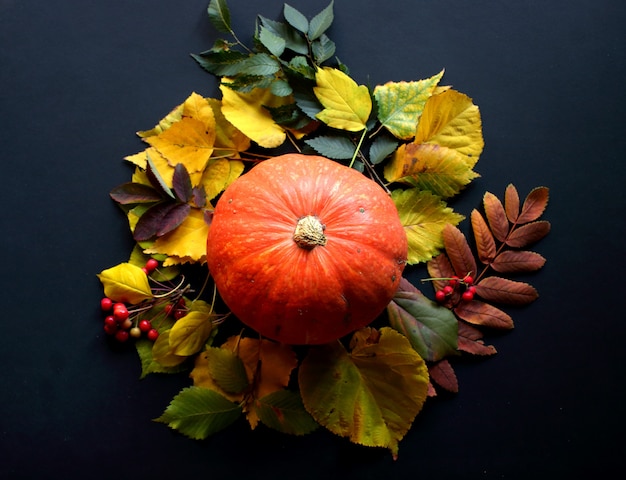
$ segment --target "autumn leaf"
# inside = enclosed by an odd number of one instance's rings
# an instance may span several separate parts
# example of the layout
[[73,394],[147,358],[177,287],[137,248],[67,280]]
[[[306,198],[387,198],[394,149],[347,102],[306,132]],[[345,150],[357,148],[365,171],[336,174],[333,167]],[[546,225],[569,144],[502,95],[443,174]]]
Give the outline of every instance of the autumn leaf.
[[430,280],[432,283],[435,290],[442,290],[448,283],[448,279],[452,278],[456,274],[448,257],[444,252],[434,257],[427,263],[427,270],[430,277],[435,280]]
[[296,435],[303,435],[311,432],[318,428],[319,425],[305,409],[299,394],[295,392],[287,390],[279,390],[256,400],[254,407],[261,422],[267,426],[273,429],[284,433]]
[[405,337],[389,327],[384,327],[378,332],[370,328],[356,332],[351,343],[353,351],[349,352],[338,342],[310,349],[299,370],[299,385],[305,407],[317,422],[337,435],[348,438],[354,443],[370,446],[386,447],[397,457],[398,442],[403,438],[426,399],[428,388],[428,375],[426,365]]
[[474,209],[471,214],[471,223],[479,259],[484,264],[490,264],[496,256],[496,244],[492,233],[482,215],[478,210]]
[[143,251],[148,254],[162,254],[168,257],[162,265],[169,266],[190,261],[204,263],[206,256],[206,240],[208,233],[208,226],[204,220],[203,210],[192,208],[183,222],[174,230],[156,239],[152,245]]
[[454,309],[455,314],[460,318],[472,324],[499,329],[512,329],[514,326],[512,318],[508,314],[497,308],[487,303],[477,300],[459,303]]
[[495,347],[484,344],[482,331],[464,322],[459,322],[458,329],[458,350],[475,355],[479,355],[483,356],[497,354]]
[[522,248],[537,242],[547,235],[551,228],[551,224],[547,221],[535,221],[537,222],[528,223],[514,229],[505,240],[505,242],[508,246],[516,248]]
[[199,352],[205,344],[211,333],[213,325],[212,321],[214,314],[209,305],[205,302],[198,300],[193,302],[187,314],[177,320],[171,329],[169,335],[169,342],[172,353],[182,356],[190,356]]
[[103,270],[98,276],[104,288],[104,294],[115,302],[119,302],[133,304],[137,304],[145,300],[153,298],[153,296],[146,273],[140,267],[127,263],[122,263],[108,269]]
[[242,161],[238,160],[230,160],[225,158],[211,159],[201,176],[200,184],[204,189],[207,201],[214,199],[218,195],[237,178],[243,173],[244,165]]
[[219,86],[222,93],[222,113],[226,119],[240,131],[260,146],[266,148],[274,148],[280,146],[286,139],[285,130],[274,121],[270,112],[266,107],[274,108],[286,105],[293,102],[292,98],[275,96],[269,88],[257,88],[249,93],[235,91],[223,83]]
[[530,285],[523,282],[519,282],[495,276],[491,276],[483,279],[475,286],[477,294],[484,299],[492,302],[516,305],[524,305],[532,302],[537,299],[538,295],[537,291]]
[[457,225],[464,217],[451,209],[438,197],[428,192],[423,192],[416,189],[397,189],[392,192],[392,198],[397,208],[401,222],[407,234],[408,246],[408,264],[414,264],[428,260],[438,253],[443,244],[442,232],[447,224]]
[[368,88],[362,85],[360,86],[347,75],[340,70],[328,67],[316,70],[316,85],[314,89],[315,96],[325,108],[316,117],[321,121],[333,128],[355,132],[364,130],[372,108],[372,103]]
[[511,223],[515,223],[519,217],[520,209],[520,201],[518,192],[516,188],[513,184],[509,184],[505,190],[504,204],[506,215],[508,219]]
[[494,270],[500,273],[519,273],[536,271],[544,266],[546,259],[541,255],[537,253],[529,251],[523,251],[507,250],[500,253],[493,261],[490,265]]
[[459,229],[451,225],[447,225],[443,230],[443,239],[446,253],[452,265],[457,276],[462,278],[467,275],[475,275],[477,271],[477,266],[474,256],[464,235]]
[[162,196],[151,186],[133,182],[128,182],[118,186],[111,190],[110,195],[113,200],[122,205],[127,205],[143,203],[153,203],[161,200]]
[[236,159],[240,157],[239,153],[247,151],[250,147],[250,139],[245,135],[231,123],[227,120],[222,111],[222,101],[208,97],[207,101],[212,108],[215,120],[215,140],[212,158],[227,158]]
[[174,367],[184,362],[187,358],[187,356],[177,355],[170,344],[170,334],[171,330],[167,330],[160,333],[152,348],[152,359],[164,367]]
[[459,389],[457,377],[449,361],[444,359],[437,362],[438,363],[433,364],[428,367],[429,375],[431,381],[448,391],[454,393],[458,393],[458,389]]
[[547,206],[549,198],[549,189],[546,187],[536,187],[528,194],[522,206],[521,212],[516,221],[517,224],[523,224],[537,220],[544,212]]
[[483,150],[484,144],[481,119],[478,107],[472,103],[471,98],[454,90],[450,89],[431,96],[426,103],[418,124],[414,141],[416,144],[425,143],[433,143],[454,150],[463,156],[470,167],[474,166]]
[[503,242],[505,241],[509,233],[510,226],[505,209],[499,198],[490,192],[486,192],[483,196],[483,204],[488,223],[493,234],[498,241]]
[[378,107],[378,118],[382,125],[388,129],[395,137],[404,140],[408,140],[414,137],[418,120],[422,112],[427,99],[431,96],[438,83],[444,74],[442,70],[439,74],[424,80],[409,82],[389,82],[374,89],[374,94]]
[[178,394],[174,398],[161,416],[155,419],[156,422],[163,423],[185,435],[193,439],[201,440],[227,427],[239,418],[241,414],[241,407],[226,398],[216,391],[204,388],[192,386],[185,388]]
[[444,198],[451,197],[457,194],[474,179],[479,176],[459,153],[453,149],[435,144],[425,144],[409,143],[398,148],[389,163],[385,166],[384,175],[389,182],[399,182],[412,185],[422,190],[427,190]]
[[160,237],[172,231],[181,225],[185,221],[191,210],[191,206],[186,203],[159,202],[153,205],[139,217],[136,224],[133,232],[133,236],[136,241],[143,241],[148,240],[154,237]]
[[203,386],[213,386],[227,394],[232,395],[232,399],[241,401],[241,394],[251,385],[243,362],[237,353],[227,348],[209,347],[205,353],[210,380],[205,378],[205,382]]

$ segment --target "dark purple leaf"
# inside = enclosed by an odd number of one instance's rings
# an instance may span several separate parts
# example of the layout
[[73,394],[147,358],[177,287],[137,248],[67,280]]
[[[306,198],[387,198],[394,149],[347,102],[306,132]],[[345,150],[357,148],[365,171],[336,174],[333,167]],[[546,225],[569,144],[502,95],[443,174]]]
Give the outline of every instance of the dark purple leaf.
[[131,182],[127,182],[112,189],[110,193],[111,198],[118,203],[124,205],[132,204],[149,203],[160,201],[162,198],[155,189],[147,185]]
[[[190,206],[187,204],[180,204],[168,202],[162,202],[151,207],[139,218],[134,231],[134,239],[137,241],[144,241],[165,234],[164,230],[170,231],[181,223],[188,214]],[[186,205],[187,211],[183,212]],[[182,219],[179,217],[184,213]]]
[[180,163],[175,166],[172,183],[174,192],[176,196],[180,201],[185,203],[189,201],[191,197],[192,193],[192,185],[190,177],[188,171],[182,163]]
[[167,211],[163,218],[159,227],[156,232],[157,237],[162,236],[178,227],[187,217],[190,211],[191,207],[188,203],[179,203],[174,205],[174,207]]
[[150,182],[156,190],[160,192],[164,197],[169,197],[173,199],[175,198],[174,195],[161,176],[154,164],[150,156],[148,154],[147,157],[146,174]]

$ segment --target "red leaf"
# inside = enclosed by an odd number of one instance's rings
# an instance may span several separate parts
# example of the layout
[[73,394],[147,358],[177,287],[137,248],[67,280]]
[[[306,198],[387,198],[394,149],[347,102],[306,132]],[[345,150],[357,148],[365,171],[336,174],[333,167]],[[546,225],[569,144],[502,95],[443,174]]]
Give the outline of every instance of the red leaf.
[[488,226],[483,217],[478,210],[474,209],[471,214],[471,223],[474,234],[479,260],[484,264],[490,264],[496,255],[496,246],[494,238]]
[[537,253],[528,251],[515,251],[507,250],[498,255],[491,264],[491,267],[496,271],[500,273],[518,273],[535,271],[543,267],[546,261],[544,257]]
[[468,274],[476,274],[477,269],[476,262],[466,239],[462,232],[456,227],[448,223],[443,230],[443,238],[445,249],[454,270],[457,276],[462,277]]
[[458,381],[454,371],[448,360],[444,359],[428,367],[430,378],[433,381],[438,385],[446,390],[454,393],[458,393]]
[[485,356],[497,353],[495,347],[490,345],[486,346],[482,340],[482,332],[476,328],[471,326],[464,322],[459,322],[458,329],[458,350],[472,354]]
[[512,329],[514,326],[512,318],[507,314],[501,310],[489,304],[477,300],[473,300],[468,302],[461,302],[454,310],[455,314],[460,318],[472,324],[501,329]]
[[493,302],[515,305],[524,305],[532,302],[537,299],[538,294],[534,287],[526,283],[514,281],[496,276],[492,276],[484,279],[475,286],[477,295],[486,300]]
[[509,184],[505,191],[505,200],[504,204],[507,217],[510,222],[515,223],[517,220],[519,215],[520,203],[518,192],[513,184]]
[[495,238],[502,242],[505,240],[509,232],[509,222],[504,207],[501,202],[496,196],[489,192],[486,192],[483,198],[483,203],[488,222]]
[[[452,278],[455,274],[454,270],[446,254],[442,253],[430,260],[427,264],[427,269],[430,277],[435,278]],[[434,280],[433,283],[435,290],[440,290],[448,284],[447,280]]]
[[506,244],[511,247],[518,248],[522,248],[534,243],[546,236],[549,233],[551,226],[548,221],[536,221],[519,227],[515,229],[506,240]]
[[422,293],[417,288],[404,277],[401,277],[398,288],[398,291],[407,292],[413,292],[413,293],[417,292]]
[[521,213],[516,221],[519,225],[537,220],[544,212],[549,200],[549,189],[546,187],[537,187],[530,192],[526,198],[522,207]]

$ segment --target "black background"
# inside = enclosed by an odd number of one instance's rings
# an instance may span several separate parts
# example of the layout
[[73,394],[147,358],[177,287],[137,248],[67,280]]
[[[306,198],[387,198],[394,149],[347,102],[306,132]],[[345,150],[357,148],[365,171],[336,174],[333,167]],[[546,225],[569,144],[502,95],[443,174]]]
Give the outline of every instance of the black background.
[[[144,148],[133,132],[151,127],[193,91],[206,96],[218,96],[215,80],[199,68],[188,55],[209,48],[217,36],[205,16],[208,0],[115,2],[102,0],[0,0],[1,227],[0,378],[0,478],[240,478],[246,477],[342,478],[529,478],[529,474],[555,474],[555,478],[576,478],[625,466],[624,415],[624,247],[625,57],[626,4],[619,0],[433,1],[411,0],[337,0],[331,36],[356,82],[371,84],[426,78],[445,68],[444,82],[471,96],[481,109],[486,148],[476,168],[481,175],[460,197],[454,207],[466,215],[479,204],[485,190],[501,196],[511,181],[523,195],[538,184],[550,187],[551,201],[545,216],[554,229],[535,249],[549,259],[541,273],[526,278],[541,292],[539,300],[527,308],[510,310],[517,324],[513,333],[488,337],[500,353],[488,360],[455,364],[460,383],[460,394],[429,401],[400,447],[400,458],[395,463],[387,451],[358,447],[323,430],[302,438],[284,436],[260,427],[252,433],[243,421],[203,443],[190,440],[150,420],[159,416],[172,397],[190,381],[184,376],[151,376],[139,382],[140,366],[135,354],[113,352],[103,338],[98,302],[103,292],[95,274],[126,259],[132,245],[123,216],[107,196],[110,188],[129,179],[131,170],[121,158]],[[257,13],[279,19],[283,1],[229,1],[235,29],[248,43]],[[310,17],[328,4],[319,0],[292,0],[291,4]]]

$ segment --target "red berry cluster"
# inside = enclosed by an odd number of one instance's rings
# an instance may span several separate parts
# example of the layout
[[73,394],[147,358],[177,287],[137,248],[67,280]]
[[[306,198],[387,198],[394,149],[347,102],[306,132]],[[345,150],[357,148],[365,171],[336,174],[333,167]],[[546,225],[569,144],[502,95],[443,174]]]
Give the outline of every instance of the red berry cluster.
[[136,315],[132,315],[125,303],[117,302],[113,302],[108,296],[101,299],[101,307],[104,312],[108,314],[104,320],[104,331],[109,335],[114,336],[117,341],[122,342],[126,342],[130,337],[139,338],[144,332],[149,340],[154,341],[158,338],[159,333],[152,325],[150,320],[144,319],[139,320]]
[[455,276],[449,278],[446,285],[441,289],[436,291],[435,296],[436,300],[440,303],[444,303],[454,295],[456,294],[460,294],[460,298],[465,301],[469,301],[473,300],[477,288],[473,284],[475,279],[469,274],[462,278]]

